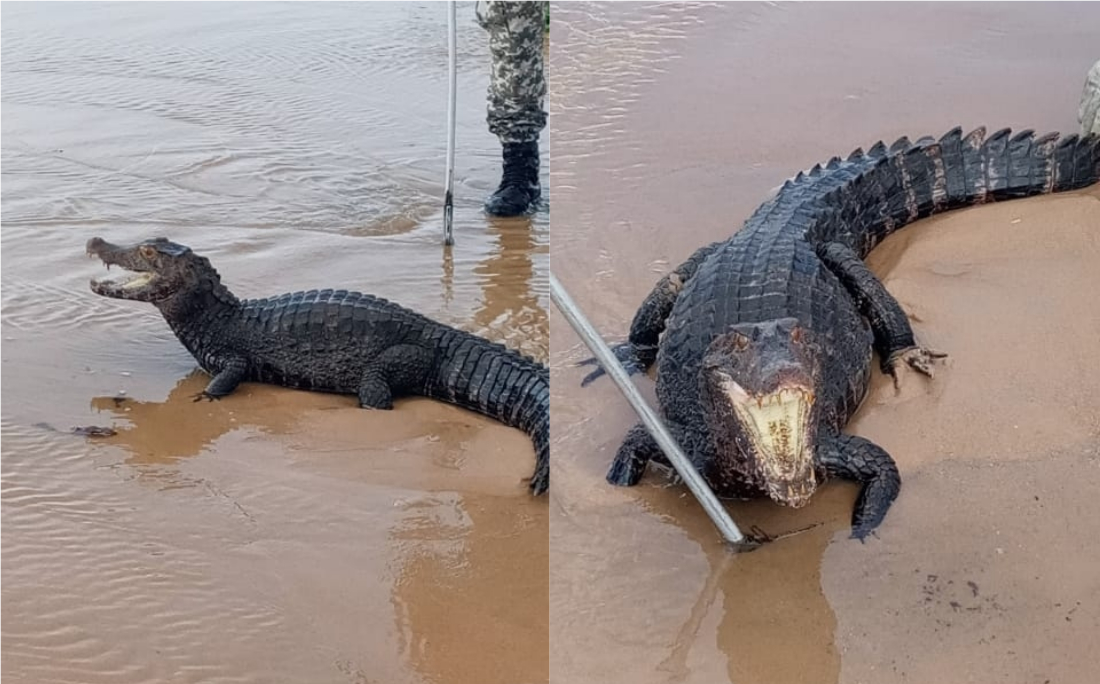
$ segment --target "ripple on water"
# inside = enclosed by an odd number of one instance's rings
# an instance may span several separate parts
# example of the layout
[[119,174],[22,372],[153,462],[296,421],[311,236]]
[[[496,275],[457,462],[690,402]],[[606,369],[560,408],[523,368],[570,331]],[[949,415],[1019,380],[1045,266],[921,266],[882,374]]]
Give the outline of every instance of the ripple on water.
[[[228,591],[211,576],[208,561],[185,540],[163,542],[154,523],[164,515],[148,514],[151,501],[120,490],[110,468],[87,469],[95,449],[82,439],[17,424],[6,418],[2,427],[5,450],[3,467],[4,575],[4,610],[5,675],[25,676],[30,680],[64,678],[67,667],[71,681],[155,681],[173,672],[173,661],[212,645],[207,624],[213,616],[228,638],[257,641],[280,622],[280,617],[262,604],[238,593]],[[143,657],[149,648],[158,652],[160,659]],[[32,592],[11,589],[35,587]]]

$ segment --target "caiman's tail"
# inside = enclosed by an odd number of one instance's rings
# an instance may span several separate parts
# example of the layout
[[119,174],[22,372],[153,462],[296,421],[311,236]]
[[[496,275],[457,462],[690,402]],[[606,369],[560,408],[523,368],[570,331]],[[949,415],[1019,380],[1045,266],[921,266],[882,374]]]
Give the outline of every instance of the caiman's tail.
[[886,236],[914,220],[957,207],[1082,188],[1100,180],[1100,135],[1061,137],[1054,133],[1037,137],[1031,129],[1014,134],[1006,128],[988,136],[984,127],[965,135],[956,127],[938,140],[928,137],[913,143],[903,137],[888,147],[881,141],[865,152],[857,149],[845,160],[835,158],[787,182],[773,202],[782,203],[784,195],[803,199],[792,213],[795,220],[804,220],[810,241],[840,241],[864,257]]
[[521,429],[531,437],[536,451],[536,468],[529,485],[534,495],[546,492],[549,486],[549,425],[550,419],[549,372],[545,366],[503,346],[471,334],[451,329],[438,344],[440,350],[427,391],[429,396],[456,404],[495,419],[509,426]]

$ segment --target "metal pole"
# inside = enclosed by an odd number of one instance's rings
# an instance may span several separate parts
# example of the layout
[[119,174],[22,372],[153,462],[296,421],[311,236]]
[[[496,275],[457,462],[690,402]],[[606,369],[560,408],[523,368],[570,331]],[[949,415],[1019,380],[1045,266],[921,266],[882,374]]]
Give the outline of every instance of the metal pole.
[[457,82],[457,51],[456,2],[447,2],[448,10],[448,44],[449,66],[448,107],[447,125],[448,129],[446,160],[445,197],[443,220],[444,224],[444,244],[449,246],[454,244],[453,229],[453,182],[455,158],[456,112]]
[[552,272],[550,275],[550,292],[552,301],[595,356],[607,373],[619,388],[664,452],[677,472],[700,503],[724,538],[738,550],[749,550],[758,547],[760,543],[745,536],[685,455],[657,416],[647,404],[611,350],[583,315]]

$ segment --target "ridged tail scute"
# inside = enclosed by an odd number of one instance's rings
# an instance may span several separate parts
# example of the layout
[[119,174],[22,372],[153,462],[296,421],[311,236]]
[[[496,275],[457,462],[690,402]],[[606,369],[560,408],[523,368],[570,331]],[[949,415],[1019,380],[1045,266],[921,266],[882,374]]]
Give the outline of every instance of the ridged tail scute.
[[1054,133],[1037,137],[1030,129],[1014,134],[1007,128],[988,135],[984,127],[963,135],[961,128],[954,128],[938,139],[923,138],[914,143],[903,137],[888,146],[880,141],[864,152],[858,149],[845,160],[832,159],[821,173],[821,166],[790,181],[785,189],[812,182],[827,190],[816,199],[815,219],[808,222],[807,236],[813,241],[841,241],[864,256],[888,234],[920,218],[958,207],[1083,188],[1100,180],[1100,137],[1071,135],[1061,139]]
[[439,343],[440,353],[427,390],[429,395],[486,415],[512,427],[521,429],[531,437],[536,451],[536,468],[529,485],[533,493],[542,495],[549,487],[549,430],[550,410],[548,369],[535,361],[503,346],[463,332],[450,330]]

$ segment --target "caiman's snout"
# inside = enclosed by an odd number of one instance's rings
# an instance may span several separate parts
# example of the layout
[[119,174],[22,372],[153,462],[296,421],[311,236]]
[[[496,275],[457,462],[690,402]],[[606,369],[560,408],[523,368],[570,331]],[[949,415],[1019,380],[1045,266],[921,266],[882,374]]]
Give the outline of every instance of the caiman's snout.
[[790,481],[768,481],[767,488],[769,497],[776,502],[794,508],[800,508],[808,504],[817,486],[816,475],[811,466],[801,479]]
[[101,238],[97,237],[92,237],[86,244],[86,254],[92,258],[98,257],[110,266],[109,260],[103,256],[109,254],[111,249],[115,247]]
[[89,239],[86,245],[86,251],[89,256],[98,256],[101,250],[112,247],[108,242],[99,237],[94,237]]
[[119,265],[134,271],[141,270],[140,265],[133,263],[134,259],[128,257],[127,252],[131,251],[110,243],[99,237],[93,237],[86,243],[86,252],[89,257],[99,258],[108,268],[113,265]]
[[107,241],[99,237],[92,237],[86,244],[86,251],[89,256],[102,258],[109,257],[114,254],[124,251],[122,248]]

